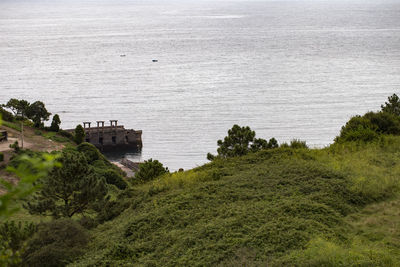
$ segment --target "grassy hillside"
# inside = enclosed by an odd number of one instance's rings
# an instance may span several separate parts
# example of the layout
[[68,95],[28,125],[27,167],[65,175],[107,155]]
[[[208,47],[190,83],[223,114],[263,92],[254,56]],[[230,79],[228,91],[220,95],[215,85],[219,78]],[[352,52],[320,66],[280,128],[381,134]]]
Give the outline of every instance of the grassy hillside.
[[85,255],[71,266],[96,266],[100,265],[127,266],[267,266],[400,266],[400,216],[399,209],[400,201],[398,197],[400,176],[400,137],[385,136],[373,143],[368,144],[346,143],[333,145],[329,148],[312,150],[304,149],[281,148],[265,150],[244,156],[228,159],[218,159],[209,164],[193,170],[165,175],[154,181],[134,186],[130,193],[131,206],[116,218],[91,230],[91,242]]

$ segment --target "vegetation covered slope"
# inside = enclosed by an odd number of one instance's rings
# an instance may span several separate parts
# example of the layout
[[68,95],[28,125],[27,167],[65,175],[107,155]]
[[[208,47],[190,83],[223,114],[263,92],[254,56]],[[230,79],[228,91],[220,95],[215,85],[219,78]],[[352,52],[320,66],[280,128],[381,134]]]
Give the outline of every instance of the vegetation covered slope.
[[[392,207],[398,207],[397,195],[400,175],[400,137],[382,136],[378,141],[367,144],[353,143],[335,144],[328,148],[318,150],[283,148],[264,150],[244,156],[225,159],[217,159],[211,163],[191,171],[166,174],[158,179],[142,185],[136,185],[131,193],[131,207],[118,217],[91,230],[92,240],[85,255],[72,265],[79,266],[95,265],[192,266],[272,265],[323,266],[398,266],[400,262],[399,231],[393,232],[391,217],[378,223],[379,218],[367,212],[375,205],[383,205],[383,209],[391,209],[394,222],[399,222],[400,214]],[[361,218],[375,218],[376,228],[364,223]]]

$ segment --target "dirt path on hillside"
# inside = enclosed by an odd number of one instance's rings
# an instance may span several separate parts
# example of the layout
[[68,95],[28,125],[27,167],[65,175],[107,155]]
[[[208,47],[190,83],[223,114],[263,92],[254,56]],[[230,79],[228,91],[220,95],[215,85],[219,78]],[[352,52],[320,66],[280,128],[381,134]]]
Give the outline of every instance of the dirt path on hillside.
[[[50,152],[56,150],[60,150],[64,148],[64,145],[43,137],[43,136],[35,134],[35,130],[29,127],[25,127],[24,132],[24,149],[29,149],[37,151],[43,151]],[[19,131],[9,128],[5,126],[0,126],[0,129],[5,129],[8,133],[8,141],[2,142],[0,144],[0,152],[11,151],[10,145],[17,141],[21,147],[22,142],[21,138],[21,134]]]

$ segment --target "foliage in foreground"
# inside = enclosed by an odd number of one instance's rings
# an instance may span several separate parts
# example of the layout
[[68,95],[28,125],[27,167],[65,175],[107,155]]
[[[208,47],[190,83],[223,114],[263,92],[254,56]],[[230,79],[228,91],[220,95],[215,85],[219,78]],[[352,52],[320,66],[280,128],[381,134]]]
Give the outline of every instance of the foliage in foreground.
[[83,227],[73,220],[63,219],[41,224],[39,227],[38,231],[29,242],[26,250],[23,255],[23,265],[26,266],[38,267],[45,266],[64,266],[71,262],[83,253],[85,247],[89,240],[89,236]]
[[[164,266],[197,266],[228,265],[233,262],[240,262],[241,256],[246,264],[279,266],[283,263],[302,265],[303,258],[298,258],[304,248],[312,248],[317,240],[329,240],[339,251],[345,251],[346,243],[358,243],[352,237],[354,231],[345,220],[346,216],[356,213],[369,203],[393,197],[397,191],[391,188],[398,188],[400,173],[400,159],[396,156],[400,148],[400,138],[389,137],[381,142],[362,146],[350,144],[337,145],[321,150],[279,148],[227,159],[217,159],[207,165],[193,170],[168,174],[136,187],[130,208],[111,222],[102,225],[93,230],[94,237],[93,246],[77,264],[90,265],[123,264],[149,265],[163,262]],[[367,245],[357,250],[355,245],[352,252],[340,254],[347,263],[353,260],[353,254],[362,259],[368,256],[368,247],[375,246],[380,249],[376,257],[384,257],[370,262],[383,263],[391,248],[375,244],[373,239],[366,239]],[[312,266],[323,261],[304,261]],[[382,185],[376,186],[375,182],[380,180]],[[324,254],[325,245],[319,253]],[[399,263],[392,256],[392,262]]]
[[85,157],[82,153],[71,151],[64,151],[59,160],[62,166],[53,170],[47,177],[40,180],[40,189],[27,204],[26,207],[32,214],[50,215],[55,218],[64,217],[71,217],[76,214],[83,213],[93,204],[104,199],[107,193],[107,189],[104,180],[97,177],[93,169],[87,162]]

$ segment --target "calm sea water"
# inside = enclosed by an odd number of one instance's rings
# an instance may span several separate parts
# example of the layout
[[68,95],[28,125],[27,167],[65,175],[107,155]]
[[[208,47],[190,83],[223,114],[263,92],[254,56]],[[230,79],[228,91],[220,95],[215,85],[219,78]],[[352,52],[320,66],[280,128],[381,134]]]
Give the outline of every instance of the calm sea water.
[[351,115],[377,109],[394,92],[400,93],[400,1],[368,1],[228,1],[134,1],[108,0],[76,1],[0,0],[0,102],[4,103],[12,97],[44,101],[51,112],[60,114],[63,128],[71,128],[84,121],[117,119],[128,128],[142,129],[144,144],[141,159],[156,158],[172,169],[194,167],[205,162],[207,152],[216,152],[216,141],[224,137],[228,128],[234,124],[247,125],[256,130],[257,136],[266,138],[275,137],[281,142],[296,138],[305,139],[310,145],[321,146],[328,145]]

